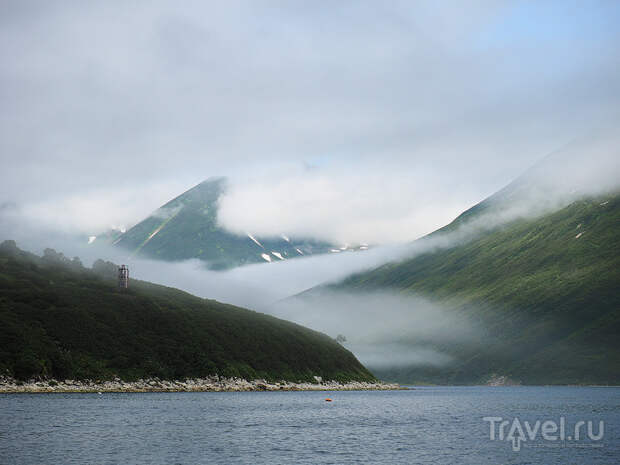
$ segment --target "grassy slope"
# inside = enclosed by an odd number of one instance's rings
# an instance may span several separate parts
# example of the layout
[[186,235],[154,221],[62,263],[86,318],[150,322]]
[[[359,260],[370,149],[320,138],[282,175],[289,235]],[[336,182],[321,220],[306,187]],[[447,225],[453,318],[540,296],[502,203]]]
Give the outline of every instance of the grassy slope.
[[[300,248],[304,253],[327,252],[331,246],[319,242],[304,240],[290,243],[281,238],[259,238],[263,247],[258,245],[248,237],[235,235],[221,228],[217,223],[217,202],[225,187],[225,179],[220,178],[205,181],[164,205],[162,209],[165,215],[152,215],[138,224],[122,235],[117,245],[140,255],[167,260],[180,260],[196,258],[210,262],[213,269],[223,269],[250,263],[264,263],[261,253],[279,252],[286,258],[295,258],[301,256],[294,248]],[[276,256],[271,255],[271,260],[279,260]]]
[[63,258],[40,258],[15,248],[13,243],[7,241],[0,248],[0,373],[8,373],[19,378],[42,377],[93,379],[109,379],[116,375],[128,380],[155,376],[165,379],[206,376],[213,374],[254,378],[297,380],[311,380],[314,374],[326,379],[351,380],[369,380],[375,378],[351,354],[328,336],[286,321],[244,309],[198,298],[178,290],[132,279],[130,289],[122,292],[117,289],[113,278],[105,278]]
[[[351,277],[342,284],[345,288],[363,290],[388,289],[425,295],[449,305],[456,312],[463,312],[484,326],[486,334],[481,340],[457,346],[439,347],[457,357],[456,364],[440,369],[412,367],[378,374],[405,381],[474,382],[493,372],[508,374],[527,383],[620,383],[620,266],[620,196],[616,194],[578,201],[554,213],[534,219],[514,221],[464,244],[418,256],[412,259],[386,265],[370,272]],[[477,207],[466,214],[472,216],[484,208]],[[454,230],[456,225],[449,225],[444,231]],[[455,223],[463,222],[462,216]]]

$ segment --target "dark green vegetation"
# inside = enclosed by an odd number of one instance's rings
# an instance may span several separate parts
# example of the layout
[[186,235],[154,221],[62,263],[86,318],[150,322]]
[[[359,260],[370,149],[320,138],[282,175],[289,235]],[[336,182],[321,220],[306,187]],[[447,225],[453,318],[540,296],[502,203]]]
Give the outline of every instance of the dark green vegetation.
[[[620,384],[620,196],[616,193],[574,201],[556,211],[534,218],[513,220],[501,226],[484,230],[447,248],[438,248],[397,263],[390,263],[372,271],[353,276],[333,288],[359,292],[391,290],[401,294],[415,294],[429,298],[480,328],[480,335],[472,341],[440,345],[432,340],[407,340],[401,342],[432,348],[453,356],[453,363],[439,367],[419,366],[387,370],[373,370],[378,376],[403,382],[466,383],[482,382],[494,372],[528,384]],[[484,215],[507,207],[506,199],[516,190],[511,188],[467,211],[450,225],[424,239],[430,241],[441,236],[458,238],[459,227],[477,220],[481,224],[486,223]],[[459,328],[446,328],[458,334]]]
[[70,260],[48,248],[41,258],[18,249],[13,241],[6,241],[0,245],[0,374],[8,374],[19,379],[40,378],[105,380],[118,376],[125,380],[149,377],[164,379],[179,379],[217,374],[228,377],[263,378],[268,380],[311,381],[313,375],[341,381],[375,379],[352,354],[330,337],[289,322],[237,307],[199,298],[178,290],[132,279],[129,290],[119,291],[116,285],[116,266],[108,262],[96,261],[92,270],[84,268],[78,259]]
[[311,240],[285,239],[281,237],[271,238],[257,238],[259,245],[247,235],[236,235],[220,227],[217,223],[218,200],[227,187],[224,177],[205,181],[172,200],[122,235],[113,243],[142,256],[171,261],[197,258],[206,261],[212,269],[224,269],[250,263],[264,263],[268,260],[277,261],[281,259],[272,252],[279,253],[283,259],[293,258],[316,253],[326,253],[334,246]]

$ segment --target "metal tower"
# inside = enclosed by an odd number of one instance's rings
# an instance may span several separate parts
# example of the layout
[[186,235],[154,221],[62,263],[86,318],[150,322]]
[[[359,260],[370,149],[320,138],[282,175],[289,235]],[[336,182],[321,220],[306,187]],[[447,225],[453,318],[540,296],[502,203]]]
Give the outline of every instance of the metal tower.
[[129,271],[127,266],[125,265],[121,265],[118,270],[118,285],[120,289],[126,289],[128,288],[129,276]]

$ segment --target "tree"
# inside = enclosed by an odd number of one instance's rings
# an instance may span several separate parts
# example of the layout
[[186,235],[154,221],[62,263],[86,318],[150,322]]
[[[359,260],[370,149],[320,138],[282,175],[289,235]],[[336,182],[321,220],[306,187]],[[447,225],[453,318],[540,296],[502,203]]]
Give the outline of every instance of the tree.
[[98,259],[93,263],[92,267],[92,271],[98,275],[108,279],[116,279],[118,272],[118,265],[111,262],[102,260],[103,259]]

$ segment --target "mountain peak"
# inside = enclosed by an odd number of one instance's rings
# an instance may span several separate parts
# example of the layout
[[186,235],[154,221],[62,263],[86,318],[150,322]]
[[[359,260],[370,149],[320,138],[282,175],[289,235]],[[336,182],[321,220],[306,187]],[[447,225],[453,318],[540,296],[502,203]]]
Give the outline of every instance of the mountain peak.
[[128,249],[132,254],[173,261],[197,258],[206,261],[211,269],[224,269],[251,263],[275,262],[317,253],[329,253],[333,245],[310,239],[290,238],[286,236],[256,238],[251,233],[239,234],[227,230],[218,223],[218,200],[227,189],[228,179],[224,177],[210,177],[171,200],[118,238],[114,245]]

